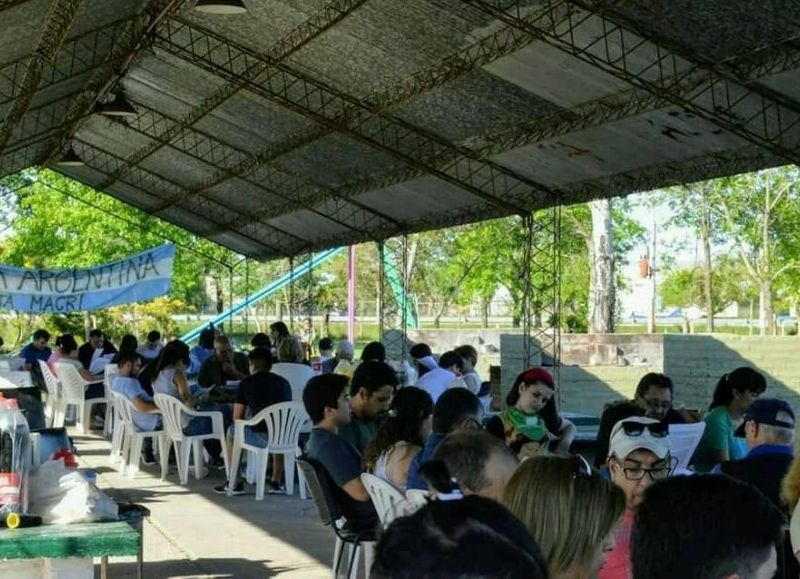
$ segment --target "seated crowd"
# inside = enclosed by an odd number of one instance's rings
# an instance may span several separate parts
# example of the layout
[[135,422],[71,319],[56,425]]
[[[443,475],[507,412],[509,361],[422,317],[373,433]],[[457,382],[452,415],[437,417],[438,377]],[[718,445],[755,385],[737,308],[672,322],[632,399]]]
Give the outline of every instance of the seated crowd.
[[[209,327],[194,349],[176,339],[161,345],[159,332],[150,332],[143,347],[131,336],[124,337],[118,350],[96,329],[81,348],[69,333],[58,338],[55,353],[48,348],[49,333],[39,329],[23,352],[25,367],[35,373],[40,359],[55,368],[65,362],[77,366],[90,394],[97,383],[102,396],[102,359],[119,365],[112,389],[132,401],[134,428],[150,432],[164,427],[152,396],[157,392],[177,398],[186,408],[221,412],[227,432],[227,447],[205,440],[212,467],[221,467],[232,452],[233,421],[250,417],[280,402],[301,401],[314,427],[304,444],[304,457],[323,473],[350,531],[374,532],[380,520],[360,475],[367,471],[403,492],[427,491],[427,502],[411,515],[399,517],[378,533],[372,576],[379,578],[487,577],[573,579],[742,579],[798,576],[796,554],[800,554],[800,457],[794,457],[795,413],[786,401],[761,396],[767,388],[765,377],[751,368],[738,368],[719,378],[707,413],[674,407],[675,385],[665,374],[648,373],[638,382],[633,399],[608,405],[600,418],[593,466],[581,455],[571,453],[577,427],[559,412],[556,379],[546,368],[529,368],[513,380],[503,410],[486,416],[488,386],[475,371],[479,353],[469,344],[436,356],[426,344],[416,344],[410,351],[414,365],[402,384],[381,343],[368,344],[357,361],[352,344],[322,339],[315,358],[281,321],[270,326],[270,335],[256,334],[247,353],[235,351],[228,337]],[[687,469],[677,472],[669,431],[703,420],[704,431]],[[283,493],[283,458],[273,455],[267,485],[270,493]],[[210,433],[211,418],[184,416],[184,434]],[[266,424],[245,428],[246,443],[267,447]],[[237,471],[214,491],[242,495],[245,483]],[[144,445],[145,462],[153,462],[152,447]]]

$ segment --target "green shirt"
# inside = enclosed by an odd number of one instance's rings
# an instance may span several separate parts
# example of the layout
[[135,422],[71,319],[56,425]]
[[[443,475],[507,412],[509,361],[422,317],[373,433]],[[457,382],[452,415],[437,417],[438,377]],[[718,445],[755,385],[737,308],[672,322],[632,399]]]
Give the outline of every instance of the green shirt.
[[747,453],[747,446],[744,438],[735,437],[734,433],[737,427],[733,422],[726,406],[719,406],[710,411],[705,418],[706,427],[701,441],[695,454],[695,469],[699,472],[710,472],[717,463],[710,455],[714,452],[727,452],[730,460],[737,460],[745,457]]
[[349,424],[339,427],[338,432],[339,436],[351,444],[363,455],[366,448],[375,437],[378,429],[378,422],[372,419],[365,420],[360,418],[354,414],[351,414],[351,420]]

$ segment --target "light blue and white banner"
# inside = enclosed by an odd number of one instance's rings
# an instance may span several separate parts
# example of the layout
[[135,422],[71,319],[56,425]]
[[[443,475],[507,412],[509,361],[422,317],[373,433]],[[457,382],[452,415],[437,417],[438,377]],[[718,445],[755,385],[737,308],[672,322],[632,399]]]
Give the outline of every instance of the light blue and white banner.
[[166,244],[117,261],[86,269],[25,269],[0,265],[0,310],[8,310],[43,313],[64,313],[100,309],[118,304],[145,301],[169,292],[175,249],[174,245]]

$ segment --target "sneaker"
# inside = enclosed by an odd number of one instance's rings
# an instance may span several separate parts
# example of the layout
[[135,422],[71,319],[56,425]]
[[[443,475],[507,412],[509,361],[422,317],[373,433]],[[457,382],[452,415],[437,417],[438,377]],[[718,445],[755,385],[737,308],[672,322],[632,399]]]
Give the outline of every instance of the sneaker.
[[[231,495],[238,496],[245,494],[242,480],[236,483]],[[228,483],[214,487],[213,491],[217,494],[227,495],[228,489]]]
[[142,456],[142,461],[144,465],[154,465],[156,464],[156,460],[152,451],[145,451]]
[[272,481],[267,481],[267,494],[284,494],[286,493],[284,485],[278,482]]
[[220,470],[224,470],[225,466],[224,460],[219,456],[211,458],[208,464],[211,469]]

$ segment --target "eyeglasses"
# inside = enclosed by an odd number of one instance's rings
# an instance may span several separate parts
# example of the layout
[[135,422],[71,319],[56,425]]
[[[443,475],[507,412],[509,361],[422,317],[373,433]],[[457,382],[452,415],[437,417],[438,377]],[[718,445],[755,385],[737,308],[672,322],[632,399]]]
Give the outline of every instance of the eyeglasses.
[[669,428],[668,424],[663,422],[644,424],[637,421],[624,421],[622,424],[622,428],[626,435],[632,437],[642,436],[645,430],[649,431],[650,435],[657,438],[663,438],[668,436],[669,432]]
[[573,474],[573,480],[579,478],[592,478],[592,469],[590,465],[586,459],[580,454],[572,455],[575,463],[575,468]]
[[658,408],[667,410],[672,407],[672,401],[665,400],[653,399],[642,398],[642,401],[650,408]]
[[663,479],[669,476],[673,469],[672,464],[662,464],[656,467],[651,468],[647,468],[639,466],[635,467],[625,467],[621,462],[617,461],[621,466],[626,479],[630,481],[640,481],[648,474],[652,482],[653,481]]

